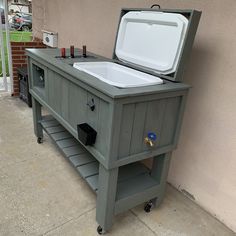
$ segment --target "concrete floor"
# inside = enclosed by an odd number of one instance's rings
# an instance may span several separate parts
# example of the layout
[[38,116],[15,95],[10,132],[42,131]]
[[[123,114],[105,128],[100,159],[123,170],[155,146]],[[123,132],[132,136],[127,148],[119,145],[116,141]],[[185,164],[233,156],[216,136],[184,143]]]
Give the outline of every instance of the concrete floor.
[[[3,77],[0,77],[0,92],[3,90],[5,90],[5,86],[3,81]],[[10,91],[10,77],[7,77],[7,88],[8,90],[6,91]]]
[[[48,137],[45,135],[45,141],[42,145],[37,144],[33,133],[32,116],[32,111],[20,99],[12,98],[7,94],[0,94],[0,236],[38,235],[73,236],[77,235],[82,236],[88,236],[97,235],[96,230],[97,224],[95,220],[95,210],[96,199],[93,193],[77,173],[61,155],[53,145]],[[165,200],[159,209],[154,209],[150,214],[144,213],[142,204],[131,210],[116,217],[114,223],[112,230],[108,235],[161,236],[209,236],[213,235],[226,236],[233,236],[235,234],[218,221],[180,193],[170,186],[168,186]]]

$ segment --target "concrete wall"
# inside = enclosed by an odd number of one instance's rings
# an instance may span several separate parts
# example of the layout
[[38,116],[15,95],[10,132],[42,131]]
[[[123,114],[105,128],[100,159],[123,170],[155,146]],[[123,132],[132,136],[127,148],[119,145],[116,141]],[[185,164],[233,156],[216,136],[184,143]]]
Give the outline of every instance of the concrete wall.
[[[191,193],[199,204],[236,232],[236,100],[236,68],[235,64],[236,58],[236,0],[230,0],[224,1],[220,0],[159,0],[158,2],[164,8],[195,8],[203,11],[202,17],[189,65],[185,74],[185,82],[193,86],[189,96],[178,150],[174,152],[169,177],[169,182],[181,190]],[[59,47],[67,47],[72,44],[79,47],[83,44],[87,45],[89,50],[110,57],[112,53],[117,25],[121,7],[147,7],[158,1],[142,0],[72,0],[68,1],[60,0],[33,0],[34,30],[35,35],[41,37],[41,29],[53,30],[59,33]]]

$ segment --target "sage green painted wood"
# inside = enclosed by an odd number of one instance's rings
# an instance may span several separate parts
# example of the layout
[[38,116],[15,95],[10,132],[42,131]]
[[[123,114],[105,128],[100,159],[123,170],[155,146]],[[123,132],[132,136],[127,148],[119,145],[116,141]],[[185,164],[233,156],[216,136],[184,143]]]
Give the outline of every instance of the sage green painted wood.
[[93,162],[95,162],[96,161],[94,157],[87,152],[85,153],[84,153],[76,155],[69,157],[70,162],[72,163],[74,167],[76,167],[87,164]]
[[[108,128],[111,121],[110,104],[105,101],[90,93],[87,94],[87,95],[87,107],[86,123],[87,123],[93,128],[97,131],[96,144],[95,142],[94,146],[104,157],[104,158],[108,159],[108,151],[109,147],[108,145],[110,137],[110,129]],[[95,106],[95,110],[91,110],[88,104],[92,102],[93,101]]]
[[97,118],[97,126],[95,130],[97,131],[96,143],[94,145],[95,148],[99,150],[99,151],[106,159],[108,162],[109,156],[108,151],[109,153],[109,147],[111,136],[111,130],[107,127],[111,127],[111,105],[105,101],[101,99],[99,99],[99,110]]
[[[165,118],[164,110],[166,106],[166,99],[159,99],[161,100],[156,100],[148,102],[147,109],[145,125],[144,132],[142,137],[143,141],[145,137],[147,137],[149,132],[152,132],[156,134],[157,136],[157,138],[155,142],[154,143],[155,147],[151,147],[144,143],[144,140],[142,144],[143,148],[142,151],[147,150],[151,150],[155,148],[160,147],[160,141],[162,124],[166,117]],[[163,132],[165,132],[164,129]]]
[[70,95],[69,94],[70,82],[63,77],[62,76],[61,83],[61,92],[60,97],[61,97],[60,101],[61,109],[61,115],[67,122],[69,119],[69,99]]
[[[58,141],[56,137],[47,130],[52,128],[52,127],[57,121],[50,116],[45,119],[41,117],[40,122],[37,123],[45,130],[45,131],[54,142],[59,149],[63,156],[70,161],[70,162],[76,169],[79,173],[86,181],[92,189],[92,190],[96,191],[97,190],[97,186],[95,186],[96,180],[90,178],[90,176],[98,175],[98,170],[99,164],[93,156],[85,150],[75,138],[66,138]],[[66,133],[69,135],[71,134],[66,130],[62,133]],[[51,125],[49,123],[47,122],[51,122]],[[53,123],[52,123],[54,120],[54,124]],[[61,128],[63,129],[62,125]]]
[[[98,222],[106,231],[110,229],[112,225],[112,220],[114,215],[131,208],[145,201],[157,198],[157,204],[160,204],[164,194],[165,183],[168,171],[170,156],[170,154],[165,155],[161,155],[154,159],[154,162],[150,176],[149,169],[140,163],[132,163],[119,168],[108,170],[103,165],[98,163],[92,155],[91,155],[73,138],[56,141],[54,134],[48,131],[56,127],[58,128],[58,122],[50,117],[46,117],[48,118],[45,120],[41,118],[39,123],[53,140],[63,154],[71,163],[85,180],[91,188],[93,190],[98,194],[97,203],[97,212],[96,217]],[[61,125],[62,130],[64,129]]]
[[[94,147],[85,147],[97,158],[101,158],[97,160],[99,160],[109,168],[117,166],[119,162],[117,160],[117,153],[112,148],[113,144],[115,146],[112,141],[112,136],[116,136],[113,138],[117,140],[121,139],[117,135],[121,131],[119,125],[121,121],[116,118],[123,115],[116,112],[116,116],[111,116],[113,108],[110,106],[114,103],[109,103],[100,99],[99,104],[102,103],[107,104],[102,106],[99,105],[100,109],[106,110],[110,114],[98,112],[98,116],[101,116],[103,121],[106,120],[110,123],[111,130],[107,129],[107,123],[101,123],[99,127],[103,127],[98,130],[98,136],[97,141]],[[82,116],[84,116],[83,120],[93,120],[93,126],[95,121],[94,117],[88,118],[88,107],[86,103],[86,111],[79,114],[75,114],[71,117],[64,112],[64,115],[60,114],[54,109],[50,107],[49,110],[57,114],[56,118],[61,121],[62,119],[62,124],[66,127],[68,127],[74,137],[77,137],[76,120]],[[76,90],[82,91],[84,100],[88,101],[88,93],[81,88],[76,86],[65,78],[61,79],[62,81],[65,80],[67,84],[70,96],[74,91],[70,92],[70,88],[73,87],[76,91],[74,92],[77,96]],[[163,94],[156,95],[149,95],[146,97],[142,96],[130,97],[129,99],[132,101],[136,101],[143,102],[147,99],[150,99],[156,97],[163,97]],[[75,95],[75,99],[71,103],[70,100],[68,106],[63,105],[69,114],[69,110],[77,111],[82,109],[76,108],[77,100]],[[118,150],[125,150],[129,153],[125,156],[122,157],[126,159],[128,164],[130,160],[129,157],[133,156],[133,152],[129,152],[126,145],[126,149],[120,148]],[[177,91],[170,93],[164,93],[165,98],[172,96],[176,94],[182,94],[186,92],[183,89],[182,91]],[[131,150],[135,149],[135,146],[139,148],[141,145],[134,145],[134,143],[131,139],[130,144],[131,142]],[[123,111],[122,104],[123,102],[127,103],[126,102],[127,99],[122,99],[121,104],[116,107],[120,106]],[[66,117],[69,117],[75,121],[71,122],[69,118],[69,120],[65,120]],[[118,131],[116,132],[112,133],[113,128],[113,124],[116,127],[113,129]],[[143,153],[143,157],[138,159],[146,159],[145,153]],[[143,143],[143,138],[138,141]],[[135,107],[139,107],[137,103],[135,103]],[[125,142],[121,146],[125,145],[129,142]],[[98,96],[90,94],[96,98]],[[135,117],[140,117],[137,113]],[[110,120],[114,118],[114,122]],[[85,101],[82,105],[85,106]],[[127,132],[125,137],[128,137]],[[138,160],[137,158],[132,161]],[[71,109],[67,108],[71,106]],[[139,136],[133,135],[135,137]],[[136,129],[132,129],[136,131]],[[101,133],[104,132],[104,134]]]
[[33,118],[34,128],[34,132],[36,136],[36,137],[41,138],[43,138],[43,131],[41,126],[39,122],[41,119],[42,121],[41,105],[33,96],[32,98],[32,102]]
[[[50,70],[48,70],[48,87],[46,88],[49,92],[48,101],[48,105],[59,115],[64,119],[69,122],[74,129],[74,133],[78,132],[77,131],[77,125],[86,122],[98,132],[97,141],[95,145],[97,150],[107,157],[109,148],[108,144],[110,136],[109,131],[107,128],[107,123],[111,122],[109,115],[110,110],[109,107],[109,103],[108,103],[94,95],[79,87],[75,86],[57,73]],[[93,99],[95,103],[95,110],[92,112],[87,103]]]
[[87,92],[79,87],[78,86],[74,86],[71,82],[69,85],[69,102],[68,100],[69,113],[68,115],[69,119],[68,121],[75,130],[77,130],[77,125],[86,122],[87,114],[86,116],[87,110]]
[[[89,185],[97,194],[97,205],[96,220],[105,232],[111,228],[114,215],[131,208],[145,201],[152,199],[159,205],[163,198],[169,166],[171,152],[176,146],[178,139],[186,100],[186,96],[190,86],[180,83],[168,82],[172,79],[177,80],[182,80],[183,67],[190,51],[200,16],[199,12],[188,10],[184,11],[178,10],[172,10],[186,15],[190,20],[188,32],[194,35],[187,37],[184,48],[181,53],[181,60],[174,78],[170,75],[162,76],[165,84],[143,87],[120,89],[105,83],[94,77],[71,66],[72,62],[89,61],[109,61],[121,64],[154,75],[156,74],[143,68],[117,61],[117,58],[110,59],[89,53],[89,58],[71,59],[59,59],[54,56],[60,55],[60,49],[31,49],[27,50],[29,66],[30,89],[33,99],[33,107],[34,127],[36,136],[42,137],[42,127],[53,140],[61,152],[79,172]],[[77,125],[86,122],[97,131],[97,139],[94,146],[85,146],[78,141]],[[143,141],[148,132],[157,132],[157,140],[153,149],[147,146]],[[151,172],[141,164],[135,162],[155,156]],[[45,106],[56,120],[49,117],[44,120],[41,116],[41,106]],[[40,82],[37,67],[44,69],[45,85]],[[91,110],[88,104],[93,99],[95,106],[95,111]]]
[[[26,51],[27,55],[31,57],[31,63],[36,60],[49,69],[52,70],[66,78],[69,81],[92,93],[106,101],[111,102],[112,99],[118,98],[133,97],[143,95],[148,95],[161,93],[166,92],[182,91],[190,88],[190,86],[182,83],[168,83],[168,81],[161,85],[157,85],[141,87],[134,88],[120,89],[113,86],[109,85],[90,75],[84,72],[78,70],[72,67],[67,61],[56,59],[55,56],[60,53],[60,49],[27,49]],[[97,61],[104,61],[104,58],[100,59],[100,56],[96,55]],[[106,57],[106,61],[112,61],[112,60]],[[81,59],[77,59],[77,63],[81,61]],[[150,74],[154,74],[151,71]],[[92,61],[88,59],[87,61]]]
[[[86,116],[86,121],[90,126],[96,130],[98,130],[98,122],[100,110],[100,99],[96,96],[90,93],[87,94],[86,109],[87,107]],[[95,109],[92,111],[89,106],[88,104],[93,102],[92,101],[94,101]]]
[[[47,104],[44,100],[39,97],[37,93],[36,93],[32,90],[30,91],[32,95],[33,96],[38,100],[36,101],[40,101],[40,105],[41,104],[47,108],[53,116],[54,117],[65,127],[67,131],[71,133],[74,137],[74,138],[78,139],[78,137],[77,130],[76,130],[66,121],[60,116],[49,106]],[[84,146],[84,148],[88,150],[99,162],[108,167],[109,167],[108,162],[108,158],[107,160],[102,156],[100,152],[99,152],[92,146],[85,146],[81,143],[79,142],[80,145]]]
[[116,201],[115,206],[115,211],[114,209],[115,215],[116,215],[123,212],[128,210],[138,205],[148,201],[154,198],[159,196],[160,186],[156,185],[152,187],[145,190],[146,191],[139,192],[133,195],[130,195],[125,198],[119,199],[121,200]]
[[102,227],[104,231],[108,231],[112,226],[113,219],[114,215],[115,201],[117,189],[118,169],[118,168],[111,169],[109,170],[105,168],[101,163],[99,166],[99,172],[98,189],[97,193],[96,214],[96,219],[99,225]]
[[153,160],[151,172],[151,176],[156,180],[158,184],[161,184],[162,179],[163,181],[162,175],[163,177],[163,169],[165,158],[165,154],[161,154],[161,155],[154,157]]
[[98,162],[90,162],[92,163],[88,163],[84,165],[79,166],[76,168],[82,177],[85,178],[95,175],[97,175],[98,174],[99,166]]
[[200,11],[192,10],[191,9],[191,14],[189,18],[189,21],[190,23],[188,27],[187,34],[188,35],[184,43],[184,47],[182,49],[180,59],[178,65],[178,69],[176,73],[175,74],[176,81],[182,81],[183,79],[184,70],[186,67],[188,63],[191,51],[195,37],[198,26],[200,21],[201,13]]
[[[31,81],[31,85],[30,85],[32,89],[34,89],[36,93],[37,93],[46,100],[47,100],[48,94],[46,90],[47,86],[48,86],[48,82],[47,77],[48,77],[47,72],[47,66],[46,68],[43,64],[36,61],[32,60],[31,67],[30,65],[30,70],[31,74],[30,75]],[[42,86],[42,81],[41,83],[40,75],[37,70],[37,68],[38,68],[42,69],[44,76],[44,86]]]
[[57,142],[57,146],[61,149],[68,147],[69,147],[73,146],[78,145],[77,139],[76,141],[74,138],[68,138],[70,139],[66,139],[58,141]]
[[142,152],[144,133],[145,123],[146,117],[147,103],[145,102],[141,102],[143,103],[136,103],[135,106],[135,111],[133,125],[132,135],[130,145],[130,155]]
[[[174,145],[174,139],[175,131],[178,125],[178,114],[180,106],[181,98],[180,96],[177,97],[165,98],[139,103],[131,104],[127,104],[123,105],[121,125],[120,128],[119,139],[118,160],[140,153],[143,153],[147,151],[151,151],[152,152],[157,149],[167,146]],[[154,147],[151,147],[144,142],[144,138],[147,137],[149,132],[154,132],[157,136]]]
[[157,207],[160,205],[163,200],[165,192],[166,185],[166,181],[168,174],[171,157],[171,153],[167,153],[158,156],[153,159],[153,164],[151,172],[151,176],[157,181],[160,186],[160,188],[158,198],[155,199],[154,205]]
[[81,154],[85,152],[84,148],[80,145],[75,145],[77,146],[67,147],[62,149],[62,152],[66,155],[64,156],[68,157]]
[[178,141],[179,137],[182,124],[184,113],[186,103],[187,99],[187,92],[186,95],[182,96],[181,99],[180,106],[177,119],[178,119],[177,124],[177,125],[174,136],[174,141],[173,141],[176,148]]
[[[118,180],[117,181],[118,183],[126,181],[128,182],[131,179],[140,175],[141,175],[149,173],[149,169],[142,164],[143,163],[136,162],[119,168]],[[87,153],[85,154],[81,154],[77,156],[73,156],[68,159],[72,162],[73,162],[73,166],[78,166],[86,164],[91,162],[95,162],[95,159],[91,157],[92,158],[87,158],[89,157]],[[98,175],[94,175],[86,178],[86,181],[90,181],[91,182],[90,185],[94,188],[92,189],[97,190],[98,188]],[[84,159],[81,157],[85,156],[85,158]],[[119,190],[120,189],[116,190],[119,191]]]
[[98,174],[96,175],[94,175],[86,178],[86,180],[89,186],[96,192],[98,189]]
[[[52,115],[48,114],[49,115],[44,115],[41,121],[40,120],[41,124],[41,125],[46,122],[49,121],[53,121],[54,120],[55,122],[55,119]],[[59,123],[59,125],[60,125],[60,124]]]
[[144,192],[148,189],[157,185],[157,182],[147,173],[143,173],[145,174],[138,175],[134,177],[129,179],[129,181],[123,181],[119,183],[118,184],[117,189],[117,193],[116,200],[120,200],[120,199],[129,197],[130,196],[138,194],[136,193]]
[[[143,174],[148,173],[149,173],[149,169],[141,163],[140,162],[136,162],[128,165],[123,166],[119,168],[118,182],[129,181],[130,179]],[[119,192],[119,189],[118,190]]]
[[[122,159],[117,160],[117,155],[119,136],[121,128],[120,125],[121,125],[122,111],[122,99],[120,103],[108,103],[104,102],[107,106],[106,110],[112,115],[109,122],[103,122],[103,126],[102,130],[109,131],[108,135],[104,135],[105,139],[101,139],[101,143],[103,143],[104,147],[108,148],[109,152],[107,155],[111,158],[106,158],[106,156],[101,154],[95,147],[84,147],[88,150],[95,156],[95,158],[105,165],[108,168],[110,168],[123,165],[151,157],[157,155],[161,154],[161,153],[170,151],[174,149],[174,145],[169,145],[165,147],[160,147],[156,150],[149,150],[139,153],[131,154],[126,157]],[[41,100],[42,104],[48,108],[52,113],[63,125],[65,127],[70,131],[73,136],[77,138],[77,130],[71,127],[71,125],[67,122],[52,109],[32,91],[32,93],[37,99]],[[110,116],[103,116],[105,121],[110,119],[105,119]],[[110,123],[111,130],[107,128],[109,123]],[[143,143],[143,138],[139,140]],[[170,92],[169,96],[172,97],[172,95]],[[103,140],[109,140],[106,142]],[[101,107],[106,107],[105,105]],[[86,107],[87,110],[87,104]],[[139,146],[141,145],[136,145]]]
[[111,107],[112,113],[111,111],[112,116],[111,129],[111,136],[109,142],[109,160],[107,160],[106,165],[106,166],[112,168],[110,167],[116,166],[117,159],[117,155],[119,148],[119,139],[121,126],[122,114],[122,103],[120,103],[116,101],[115,100]]
[[174,144],[174,135],[178,125],[178,114],[180,110],[179,108],[180,108],[181,97],[177,97],[173,98],[170,98],[166,99],[166,104],[165,109],[163,109],[164,118],[162,124],[163,125],[159,128],[161,129],[159,146],[164,146],[172,144]]
[[64,127],[60,126],[54,126],[56,127],[52,127],[48,128],[48,133],[53,134],[53,133],[57,133],[65,130]]
[[63,97],[62,96],[62,91],[61,86],[63,78],[57,74],[50,70],[48,70],[48,79],[47,77],[48,83],[48,88],[46,88],[48,92],[48,104],[59,114],[61,114],[61,101],[65,98]]
[[119,141],[118,158],[121,158],[129,155],[131,140],[132,133],[133,127],[134,114],[135,108],[135,104],[129,104],[123,106],[122,116],[120,132]]
[[52,138],[56,141],[63,140],[67,138],[71,138],[72,136],[69,132],[65,131],[62,132],[51,134]]
[[168,145],[170,146],[167,146],[153,150],[149,150],[136,154],[129,156],[125,158],[119,159],[116,163],[117,166],[120,166],[127,165],[127,164],[139,161],[147,159],[164,153],[169,152],[169,150],[173,150],[174,148],[174,146],[172,145]]
[[54,120],[45,120],[41,121],[41,126],[42,124],[44,128],[49,128],[61,126],[63,131],[65,131],[65,129],[63,129],[63,128],[57,120],[53,119]]
[[[143,102],[147,102],[157,100],[173,97],[176,97],[186,95],[186,94],[188,90],[184,89],[186,90],[178,90],[170,92],[167,91],[162,93],[150,94],[144,96],[144,93],[142,96],[142,94],[138,96],[132,97],[134,96],[123,98],[117,99],[118,102],[122,104],[130,104],[135,103],[135,104]],[[172,85],[172,82],[168,82],[171,83]],[[145,87],[142,88],[145,89]]]

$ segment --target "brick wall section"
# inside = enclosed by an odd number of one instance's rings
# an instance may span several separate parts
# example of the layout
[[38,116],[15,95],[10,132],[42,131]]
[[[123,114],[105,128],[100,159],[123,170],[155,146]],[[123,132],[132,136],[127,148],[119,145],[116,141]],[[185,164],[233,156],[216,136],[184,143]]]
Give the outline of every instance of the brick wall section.
[[43,48],[47,47],[43,44],[42,45],[42,41],[36,40],[37,41],[27,42],[11,42],[12,58],[13,76],[13,91],[12,96],[19,96],[19,83],[17,71],[17,68],[27,66],[27,58],[25,54],[25,49],[28,48]]

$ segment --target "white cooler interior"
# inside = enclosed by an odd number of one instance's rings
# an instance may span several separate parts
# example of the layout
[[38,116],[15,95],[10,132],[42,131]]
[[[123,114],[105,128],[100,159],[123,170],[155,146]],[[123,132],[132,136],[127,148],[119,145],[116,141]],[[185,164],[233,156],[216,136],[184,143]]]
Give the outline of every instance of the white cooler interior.
[[80,63],[74,63],[73,67],[80,70],[85,72],[101,80],[102,81],[114,86],[121,88],[136,87],[154,85],[163,83],[163,80],[158,77],[147,74],[118,64],[110,62],[82,62]]

